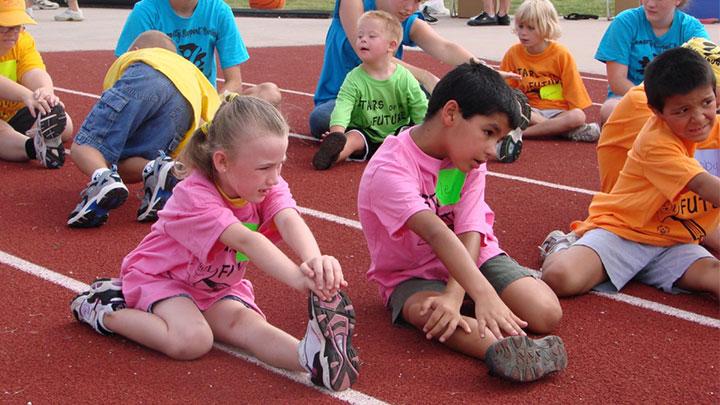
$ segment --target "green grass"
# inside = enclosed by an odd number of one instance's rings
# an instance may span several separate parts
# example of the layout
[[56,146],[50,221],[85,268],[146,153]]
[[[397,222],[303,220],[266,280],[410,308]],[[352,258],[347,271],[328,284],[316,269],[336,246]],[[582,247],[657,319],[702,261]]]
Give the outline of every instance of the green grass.
[[[553,2],[559,14],[562,15],[573,13],[594,14],[602,17],[606,15],[606,6],[605,0],[559,0]],[[335,3],[335,0],[286,0],[285,10],[309,10],[332,11]],[[225,0],[232,8],[248,8],[248,0]],[[522,0],[511,0],[511,14],[522,2]],[[612,13],[614,9],[614,1],[611,0],[610,8]],[[451,3],[449,0],[444,0],[447,7],[449,8]]]

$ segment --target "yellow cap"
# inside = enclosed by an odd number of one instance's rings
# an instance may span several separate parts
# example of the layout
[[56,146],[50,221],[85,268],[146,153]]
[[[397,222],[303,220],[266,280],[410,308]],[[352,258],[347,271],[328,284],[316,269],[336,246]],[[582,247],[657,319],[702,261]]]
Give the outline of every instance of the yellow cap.
[[688,41],[682,45],[685,48],[691,49],[695,51],[705,58],[709,62],[720,85],[720,47],[709,40],[697,37]]
[[25,0],[0,0],[0,26],[9,27],[30,24],[36,24],[36,22],[26,13]]

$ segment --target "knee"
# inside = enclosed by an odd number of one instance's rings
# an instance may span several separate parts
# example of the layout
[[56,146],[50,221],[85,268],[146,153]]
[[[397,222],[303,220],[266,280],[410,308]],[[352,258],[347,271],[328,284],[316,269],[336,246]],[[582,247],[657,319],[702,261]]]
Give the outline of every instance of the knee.
[[194,360],[206,354],[211,350],[213,342],[213,336],[209,327],[204,328],[195,328],[177,332],[172,336],[168,345],[164,351],[166,355],[177,360]]
[[571,110],[569,114],[570,115],[571,125],[575,128],[579,127],[585,124],[586,122],[586,116],[584,112],[580,109],[575,109]]
[[256,92],[257,96],[269,102],[275,106],[275,108],[279,106],[282,100],[282,96],[279,87],[275,83],[269,82],[263,82],[265,83],[258,84]]
[[[560,257],[555,257],[549,256],[542,268],[542,280],[559,296],[568,296],[577,294],[579,290],[577,277],[573,277],[573,269],[570,263]],[[557,252],[554,256],[558,256]]]
[[613,111],[619,100],[615,98],[610,98],[603,103],[600,109],[600,125],[602,126],[606,122]]
[[544,297],[537,302],[533,303],[534,311],[534,315],[531,319],[527,319],[528,325],[528,329],[534,333],[541,334],[546,334],[551,332],[557,328],[563,315],[562,308],[557,298],[553,295],[548,297]]

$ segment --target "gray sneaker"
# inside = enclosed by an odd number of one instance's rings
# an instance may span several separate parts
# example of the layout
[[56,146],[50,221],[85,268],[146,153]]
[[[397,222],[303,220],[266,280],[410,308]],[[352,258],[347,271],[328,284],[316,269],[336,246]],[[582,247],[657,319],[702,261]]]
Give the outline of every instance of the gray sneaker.
[[569,247],[577,241],[578,239],[577,235],[571,231],[567,234],[559,230],[552,230],[546,237],[539,247],[541,259],[542,263],[551,254]]
[[65,152],[62,140],[62,133],[66,127],[67,119],[64,109],[60,104],[56,104],[48,113],[39,113],[36,122],[35,127],[27,132],[26,135],[33,138],[34,147],[35,147],[37,160],[45,167],[51,169],[57,169],[63,166],[65,158]]
[[126,307],[125,301],[121,292],[117,290],[117,284],[110,279],[98,279],[91,285],[91,289],[76,296],[71,302],[71,311],[76,319],[91,326],[97,332],[103,335],[108,335],[112,333],[103,323],[103,319],[106,314]]
[[102,226],[107,220],[109,210],[117,208],[125,202],[129,194],[127,187],[125,186],[117,172],[115,165],[111,169],[103,172],[96,178],[91,179],[87,186],[81,193],[82,199],[68,217],[67,225],[71,227],[85,228]]
[[137,212],[137,221],[142,222],[155,221],[158,217],[158,213],[164,206],[168,200],[172,195],[172,191],[178,181],[172,170],[176,163],[168,156],[164,152],[160,152],[160,155],[143,169],[144,195],[140,207]]
[[595,142],[599,139],[600,133],[600,126],[596,123],[588,123],[590,124],[585,124],[567,133],[566,136],[568,139],[579,142]]
[[540,339],[532,339],[526,336],[514,336],[505,338],[495,342],[488,349],[485,356],[485,361],[491,374],[509,380],[519,382],[528,382],[537,380],[551,373],[557,372],[566,368],[568,363],[567,354],[563,342],[559,337],[550,335]]

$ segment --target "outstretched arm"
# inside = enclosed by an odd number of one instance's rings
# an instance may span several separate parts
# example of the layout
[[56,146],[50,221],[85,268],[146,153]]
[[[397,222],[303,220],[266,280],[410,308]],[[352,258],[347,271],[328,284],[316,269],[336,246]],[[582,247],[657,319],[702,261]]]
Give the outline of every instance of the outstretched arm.
[[717,177],[707,172],[702,172],[691,179],[688,185],[688,189],[694,192],[706,201],[710,202],[715,206],[720,206],[720,178]]
[[223,74],[225,81],[223,88],[223,92],[233,92],[238,94],[242,94],[242,75],[240,65],[236,65],[223,69]]
[[634,84],[627,78],[628,70],[628,66],[616,62],[608,61],[606,64],[606,69],[609,86],[613,93],[619,96],[624,95]]

